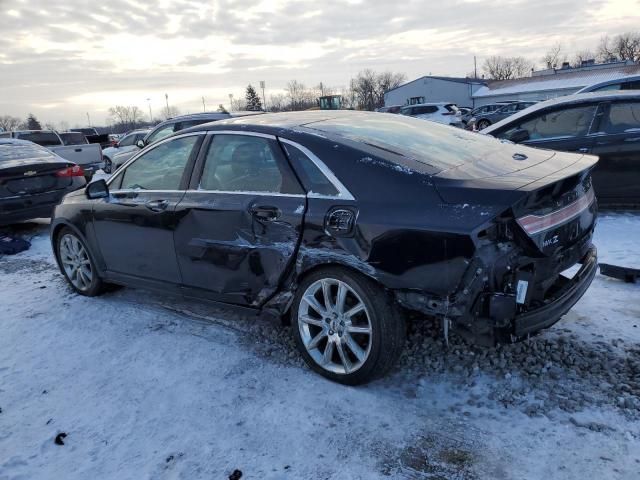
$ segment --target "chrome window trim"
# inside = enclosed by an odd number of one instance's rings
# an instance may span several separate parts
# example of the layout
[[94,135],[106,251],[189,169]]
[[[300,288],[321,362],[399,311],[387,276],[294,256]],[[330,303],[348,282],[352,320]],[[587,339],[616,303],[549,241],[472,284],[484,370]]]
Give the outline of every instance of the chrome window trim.
[[[106,182],[108,187],[118,176],[123,175],[127,167],[141,156],[167,142],[189,136],[206,134],[206,131],[198,131],[196,132],[190,132],[168,137],[148,146],[148,148],[144,148],[134,155],[126,162],[117,169],[117,175],[113,174]],[[125,189],[126,190],[114,190],[114,192],[130,191]],[[141,190],[139,190],[149,192],[153,190]],[[172,191],[185,191],[183,190],[169,190]]]
[[256,132],[235,130],[209,130],[206,135],[214,135],[219,134],[230,135],[228,134],[235,135],[239,135],[259,137],[265,138],[273,140],[277,140],[275,135]]
[[255,191],[232,191],[216,190],[194,189],[189,189],[186,193],[211,194],[234,194],[241,195],[264,196],[274,196],[283,197],[300,198],[304,198],[307,196],[303,194],[291,194],[275,192]]
[[327,167],[325,163],[312,152],[309,149],[298,143],[284,138],[280,138],[281,142],[285,143],[297,148],[303,152],[316,166],[327,179],[338,191],[338,195],[327,195],[310,192],[307,194],[308,198],[336,199],[349,200],[356,200],[351,193],[337,178],[331,170]]

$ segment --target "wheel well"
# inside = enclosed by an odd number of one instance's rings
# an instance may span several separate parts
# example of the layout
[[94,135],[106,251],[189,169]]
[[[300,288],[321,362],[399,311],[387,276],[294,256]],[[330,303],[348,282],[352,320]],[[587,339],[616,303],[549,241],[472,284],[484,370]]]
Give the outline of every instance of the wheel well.
[[353,274],[359,275],[372,281],[379,285],[386,290],[385,286],[379,282],[379,280],[372,276],[363,272],[355,267],[336,262],[313,265],[302,272],[298,273],[292,282],[292,287],[291,292],[294,294],[290,303],[282,313],[281,318],[283,325],[291,325],[291,311],[293,304],[293,297],[294,297],[298,287],[306,277],[321,270],[328,269],[334,269],[336,268],[346,270]]

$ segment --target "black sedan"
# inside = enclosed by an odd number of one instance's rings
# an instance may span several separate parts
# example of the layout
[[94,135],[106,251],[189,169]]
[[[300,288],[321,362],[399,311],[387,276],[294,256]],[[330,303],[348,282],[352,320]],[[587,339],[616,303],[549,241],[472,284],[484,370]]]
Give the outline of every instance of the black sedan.
[[83,187],[86,183],[83,170],[77,165],[62,158],[45,148],[28,141],[13,139],[0,139],[0,226],[30,219],[44,217],[50,217],[55,205],[59,203],[65,194]]
[[[191,128],[148,147],[122,167],[108,182],[96,181],[83,191],[68,195],[56,209],[51,231],[52,244],[61,270],[77,293],[93,296],[109,283],[148,288],[289,318],[302,355],[312,369],[338,382],[360,384],[388,371],[402,351],[405,333],[404,311],[408,309],[441,319],[445,327],[483,345],[514,341],[556,323],[584,293],[596,272],[596,253],[591,241],[597,211],[589,176],[598,159],[590,156],[554,153],[503,143],[493,138],[401,116],[345,111],[314,111],[227,120]],[[577,263],[583,264],[571,279],[560,273]]]
[[611,91],[579,94],[562,97],[537,104],[532,107],[487,128],[482,132],[492,136],[535,147],[568,152],[588,153],[598,155],[600,160],[593,172],[593,183],[600,206],[640,208],[640,92],[623,92]]

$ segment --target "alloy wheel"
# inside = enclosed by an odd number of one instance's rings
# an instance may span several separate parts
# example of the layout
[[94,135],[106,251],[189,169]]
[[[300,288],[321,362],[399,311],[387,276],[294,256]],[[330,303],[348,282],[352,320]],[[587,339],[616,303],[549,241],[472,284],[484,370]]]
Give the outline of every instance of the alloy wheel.
[[298,310],[298,327],[304,347],[313,360],[323,369],[338,374],[350,374],[361,368],[369,356],[372,344],[372,326],[369,313],[365,304],[357,293],[345,282],[331,278],[323,278],[311,284],[302,296]]
[[93,278],[93,274],[90,259],[87,251],[81,242],[75,235],[67,233],[60,239],[59,246],[59,254],[61,263],[68,278],[75,288],[81,291],[87,291],[91,286]]

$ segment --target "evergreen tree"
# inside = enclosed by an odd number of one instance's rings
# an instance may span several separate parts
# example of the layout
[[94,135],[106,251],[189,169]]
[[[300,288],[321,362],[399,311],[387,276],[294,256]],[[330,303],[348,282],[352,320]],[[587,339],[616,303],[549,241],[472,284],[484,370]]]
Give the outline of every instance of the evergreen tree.
[[246,90],[246,96],[245,94],[246,102],[246,106],[247,110],[254,111],[262,111],[262,103],[260,98],[256,92],[253,86],[249,84]]
[[42,128],[41,124],[40,123],[33,114],[30,113],[27,119],[27,129],[30,130],[41,130]]

